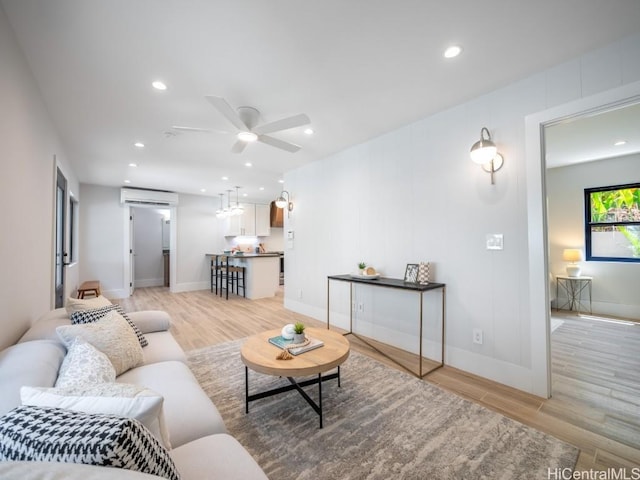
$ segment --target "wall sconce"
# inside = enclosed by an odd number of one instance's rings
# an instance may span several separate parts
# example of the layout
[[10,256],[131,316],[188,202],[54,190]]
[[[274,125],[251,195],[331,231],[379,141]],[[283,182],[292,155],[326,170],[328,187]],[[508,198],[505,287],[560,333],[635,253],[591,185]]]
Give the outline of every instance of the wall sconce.
[[504,160],[503,156],[497,152],[497,148],[491,137],[489,130],[485,126],[481,130],[481,135],[480,140],[471,147],[470,155],[473,162],[482,166],[483,170],[491,174],[491,184],[494,185],[494,172],[498,171],[503,166]]
[[[283,190],[280,195],[275,201],[275,203],[276,207],[282,209],[286,207],[287,207],[288,212],[291,212],[293,209],[293,204],[290,200],[290,195],[288,191]],[[286,197],[285,199],[285,195],[286,193]],[[289,213],[288,214],[289,217]]]
[[566,268],[567,275],[570,277],[579,277],[581,273],[581,269],[577,262],[583,261],[583,255],[581,249],[563,249],[563,260],[569,262]]

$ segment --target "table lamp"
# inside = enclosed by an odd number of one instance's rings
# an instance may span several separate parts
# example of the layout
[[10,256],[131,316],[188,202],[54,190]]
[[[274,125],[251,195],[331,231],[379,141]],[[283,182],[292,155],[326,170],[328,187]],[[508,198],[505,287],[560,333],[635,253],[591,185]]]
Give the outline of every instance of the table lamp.
[[582,250],[578,249],[564,249],[563,254],[563,260],[569,262],[566,268],[567,275],[570,277],[579,277],[581,272],[581,267],[576,263],[583,260]]

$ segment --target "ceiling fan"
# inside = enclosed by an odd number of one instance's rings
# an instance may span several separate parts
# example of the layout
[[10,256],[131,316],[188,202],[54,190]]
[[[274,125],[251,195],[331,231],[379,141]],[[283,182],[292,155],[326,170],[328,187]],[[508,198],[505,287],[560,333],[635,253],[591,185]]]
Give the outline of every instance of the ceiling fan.
[[[294,153],[300,150],[301,146],[272,137],[267,134],[285,130],[308,124],[310,120],[306,114],[300,114],[265,124],[257,125],[260,114],[258,110],[252,107],[240,107],[234,110],[224,98],[215,96],[204,96],[226,119],[238,129],[237,139],[230,152],[241,153],[249,143],[258,141],[289,152]],[[215,132],[215,130],[200,128],[173,126],[172,128],[176,130],[198,132]]]

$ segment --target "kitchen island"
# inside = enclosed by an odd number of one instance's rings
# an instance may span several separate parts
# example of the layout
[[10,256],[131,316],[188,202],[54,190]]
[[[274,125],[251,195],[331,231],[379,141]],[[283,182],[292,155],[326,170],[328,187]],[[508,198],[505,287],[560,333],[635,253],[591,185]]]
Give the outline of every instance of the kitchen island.
[[219,257],[227,257],[231,265],[245,267],[245,278],[246,298],[253,299],[274,297],[279,288],[280,268],[280,253],[245,253],[241,255],[237,255],[209,253],[205,255],[211,258],[211,266],[213,267]]

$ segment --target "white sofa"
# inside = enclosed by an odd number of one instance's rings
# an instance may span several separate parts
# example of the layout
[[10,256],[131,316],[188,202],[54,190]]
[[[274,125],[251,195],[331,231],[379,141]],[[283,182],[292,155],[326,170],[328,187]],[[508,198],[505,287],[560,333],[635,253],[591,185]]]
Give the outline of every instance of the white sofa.
[[[266,479],[267,477],[250,455],[227,431],[218,410],[201,388],[186,363],[186,356],[169,331],[170,318],[164,311],[145,311],[127,314],[148,340],[149,345],[143,348],[143,364],[127,371],[116,378],[116,382],[139,384],[164,396],[163,408],[165,423],[170,436],[171,449],[169,453],[182,479]],[[71,324],[66,309],[57,309],[47,314],[33,325],[16,344],[0,352],[0,417],[21,404],[20,390],[21,386],[54,387],[66,350],[56,333],[56,326]],[[141,479],[158,477],[129,470],[69,463],[29,462],[0,462],[0,478],[39,479]]]

